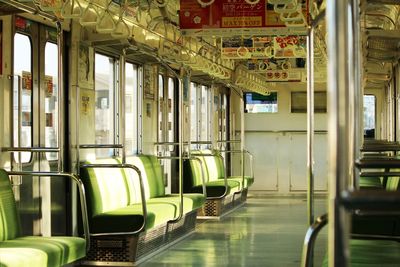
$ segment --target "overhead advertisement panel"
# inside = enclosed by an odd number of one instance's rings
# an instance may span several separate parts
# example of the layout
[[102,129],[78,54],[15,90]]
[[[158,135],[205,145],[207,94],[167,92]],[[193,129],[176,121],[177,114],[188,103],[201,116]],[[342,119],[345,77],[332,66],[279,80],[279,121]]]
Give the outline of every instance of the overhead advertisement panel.
[[180,27],[183,33],[187,34],[203,36],[215,35],[222,36],[228,36],[246,34],[294,34],[299,35],[306,34],[307,29],[308,7],[308,0],[288,1],[284,4],[280,4],[281,1],[275,0],[260,0],[255,4],[250,4],[245,0],[218,0],[212,1],[190,0],[180,0]]
[[275,58],[307,58],[306,49],[306,37],[290,35],[288,36],[277,36],[273,37],[269,36],[254,36],[250,38],[236,37],[225,37],[221,38],[221,58],[228,59]]

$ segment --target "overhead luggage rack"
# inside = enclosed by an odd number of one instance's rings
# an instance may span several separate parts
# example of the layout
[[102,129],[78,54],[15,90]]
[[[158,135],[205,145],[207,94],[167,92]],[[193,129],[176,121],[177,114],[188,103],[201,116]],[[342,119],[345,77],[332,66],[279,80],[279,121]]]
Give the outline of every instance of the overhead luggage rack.
[[400,1],[398,0],[369,0],[368,3],[386,4],[391,5],[400,5]]
[[367,53],[367,58],[386,62],[390,62],[397,61],[400,57],[400,53],[399,49],[400,45],[400,30],[368,30],[366,33],[368,38],[366,55]]

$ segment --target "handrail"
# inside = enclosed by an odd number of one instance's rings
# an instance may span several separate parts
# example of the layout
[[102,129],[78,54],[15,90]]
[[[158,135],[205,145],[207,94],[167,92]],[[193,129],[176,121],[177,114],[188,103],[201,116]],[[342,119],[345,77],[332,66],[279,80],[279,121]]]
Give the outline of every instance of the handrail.
[[317,218],[317,219],[308,229],[304,240],[303,247],[301,266],[302,267],[313,267],[313,255],[315,244],[315,243],[317,236],[322,228],[327,224],[328,220],[328,216],[329,215],[325,214],[321,216]]
[[80,147],[78,148],[83,149],[90,149],[97,148],[101,149],[105,148],[122,149],[123,147],[123,145],[121,144],[83,144],[78,146]]
[[71,179],[78,187],[79,192],[80,196],[82,218],[83,222],[83,229],[86,242],[86,251],[89,251],[90,247],[90,230],[89,228],[88,217],[86,199],[85,189],[82,180],[76,174],[57,172],[38,172],[34,171],[30,172],[24,171],[7,171],[8,175],[26,176],[27,175],[34,176],[38,176],[61,177],[67,177]]
[[215,142],[220,143],[241,143],[241,140],[218,140]]
[[213,143],[210,141],[191,141],[191,144],[197,144],[201,145],[202,144],[206,145],[210,145]]
[[89,234],[92,236],[96,236],[117,235],[121,235],[136,234],[140,232],[145,229],[146,224],[147,220],[147,213],[146,200],[144,190],[143,181],[141,173],[139,169],[135,165],[129,164],[83,164],[79,166],[81,167],[79,168],[120,168],[118,169],[124,168],[128,168],[134,170],[138,175],[140,187],[141,195],[141,200],[143,216],[143,223],[141,227],[137,231],[127,232],[107,233],[103,233]]
[[[178,142],[156,142],[153,144],[157,146],[166,145],[172,145],[179,146],[180,143]],[[183,143],[186,144],[188,143]]]
[[[182,158],[182,159],[191,160],[197,160],[200,164],[201,168],[201,175],[202,185],[203,195],[206,199],[207,197],[207,195],[205,183],[205,177],[203,168],[203,164],[200,159],[192,156],[193,157],[186,157],[168,156],[157,156],[158,159],[163,159],[178,160]],[[180,210],[181,215],[168,222],[177,222],[179,217],[181,219],[183,216],[183,209]],[[183,190],[181,190],[182,192],[183,195]],[[183,202],[183,199],[182,200]]]
[[[250,164],[249,162],[250,168],[250,177],[254,177],[254,157],[252,153],[245,149],[243,150],[218,150],[218,152],[230,153],[233,154],[245,153],[249,156]],[[242,190],[244,187],[245,176],[244,174],[244,170],[243,168],[242,175]],[[242,162],[243,166],[245,164],[244,161]]]
[[203,163],[199,158],[195,157],[191,157],[191,159],[196,160],[199,162],[201,169],[200,167],[201,171],[202,187],[203,192],[203,196],[207,199],[207,192],[206,187],[205,176],[203,167]]
[[[225,197],[228,193],[228,185],[226,172],[224,172],[224,180],[225,190],[224,194],[218,197],[209,197],[206,199],[210,200],[217,199],[221,199]],[[213,156],[219,157],[222,161],[223,163],[223,159],[222,155],[218,154],[205,154],[201,153],[203,154],[191,154],[192,157],[197,157],[195,158],[202,157],[215,157]],[[203,173],[203,168],[202,171]]]
[[3,152],[39,152],[37,153],[44,152],[60,152],[60,148],[56,147],[55,148],[49,147],[2,147],[1,150]]

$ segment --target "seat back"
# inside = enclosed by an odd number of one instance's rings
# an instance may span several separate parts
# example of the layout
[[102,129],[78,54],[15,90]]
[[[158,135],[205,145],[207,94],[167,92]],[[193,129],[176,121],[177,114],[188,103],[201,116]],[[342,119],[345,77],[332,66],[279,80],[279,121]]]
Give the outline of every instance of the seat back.
[[396,191],[400,190],[400,177],[396,176],[394,177],[388,177],[388,179],[386,185],[386,190],[389,191]]
[[200,156],[198,158],[200,159],[201,163],[197,160],[193,159],[188,159],[184,160],[183,169],[183,184],[184,192],[190,192],[193,187],[197,186],[202,185],[202,176],[204,172],[204,180],[207,184],[208,180],[208,174],[204,161],[204,157]]
[[207,170],[209,179],[209,181],[214,181],[220,179],[224,179],[225,177],[225,169],[224,165],[223,160],[219,153],[215,151],[207,150],[202,150],[201,153],[203,156]]
[[[134,165],[140,170],[142,177],[143,183],[146,199],[158,197],[165,196],[165,186],[163,180],[163,176],[161,166],[158,161],[157,157],[150,155],[137,155],[133,156],[126,157],[126,163]],[[126,171],[127,181],[130,192],[131,198],[135,198],[135,201],[139,201],[140,193],[139,180],[137,176],[137,173],[128,169],[124,171]]]
[[[102,213],[127,206],[130,201],[130,196],[127,188],[128,188],[123,169],[119,168],[81,168],[81,178],[84,184],[87,196],[87,202],[89,218]],[[120,164],[115,158],[108,158],[106,159],[98,159],[88,162],[83,163],[85,164]]]
[[20,223],[14,196],[11,185],[9,177],[6,171],[0,168],[0,241],[3,241],[13,239],[20,235]]

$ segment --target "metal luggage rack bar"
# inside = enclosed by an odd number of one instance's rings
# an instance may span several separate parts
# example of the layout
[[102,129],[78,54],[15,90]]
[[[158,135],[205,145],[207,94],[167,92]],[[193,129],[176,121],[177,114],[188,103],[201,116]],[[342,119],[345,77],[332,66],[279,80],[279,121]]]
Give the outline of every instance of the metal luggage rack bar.
[[392,5],[400,5],[400,4],[399,0],[368,0],[368,3],[385,4]]
[[44,152],[60,152],[60,148],[56,147],[52,148],[54,147],[2,147],[1,150],[3,152],[35,152],[39,153]]

